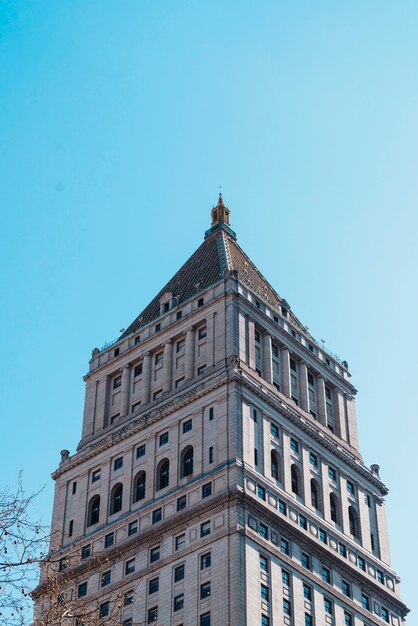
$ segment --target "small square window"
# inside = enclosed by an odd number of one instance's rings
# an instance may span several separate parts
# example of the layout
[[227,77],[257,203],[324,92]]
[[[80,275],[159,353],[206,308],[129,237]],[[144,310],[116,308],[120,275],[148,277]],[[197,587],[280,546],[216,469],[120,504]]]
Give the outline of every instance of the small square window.
[[99,479],[100,481],[101,474],[101,470],[99,469],[92,471],[92,477],[91,479],[92,483],[97,482]]
[[187,504],[187,496],[185,495],[181,496],[177,499],[177,511],[179,511],[186,508]]
[[134,572],[135,572],[135,559],[131,559],[125,562],[125,574],[128,575]]
[[141,363],[137,365],[136,365],[134,369],[134,376],[135,378],[141,375],[142,375],[143,364]]
[[153,607],[149,609],[148,610],[148,624],[156,622],[158,619],[158,607]]
[[137,459],[141,457],[145,456],[146,449],[146,445],[145,444],[141,444],[141,445],[137,447],[136,452],[136,457]]
[[152,523],[154,524],[160,522],[162,518],[162,509],[161,507],[157,509],[155,509],[152,513]]
[[185,377],[181,377],[175,381],[175,387],[176,389],[179,388],[184,385],[185,381]]
[[78,587],[78,598],[85,597],[87,594],[87,582],[82,582],[84,583],[80,583]]
[[114,471],[115,471],[122,468],[123,466],[123,457],[118,457],[118,458],[114,460]]
[[211,531],[210,521],[205,521],[207,522],[202,523],[200,529],[200,536],[203,537],[208,535],[212,532]]
[[150,580],[149,579],[148,586],[148,594],[150,595],[154,593],[158,592],[159,588],[159,578],[157,577]]
[[101,587],[103,587],[109,585],[111,581],[111,571],[109,570],[101,574]]
[[110,534],[105,535],[104,546],[106,549],[114,544],[114,532],[108,533]]
[[209,568],[211,565],[211,554],[209,551],[208,553],[202,554],[200,557],[200,569],[203,570]]
[[184,594],[180,594],[174,597],[173,608],[174,612],[178,611],[183,609],[184,605]]
[[180,310],[181,311],[177,311],[176,315],[176,319],[178,320],[182,318],[182,311]]
[[211,619],[210,612],[208,612],[206,613],[201,615],[200,618],[200,626],[211,626]]
[[134,591],[132,590],[128,590],[124,595],[124,606],[128,606],[134,603]]
[[153,399],[154,401],[162,398],[163,393],[163,389],[160,389],[153,393]]
[[290,448],[292,452],[297,453],[299,452],[299,447],[298,443],[295,439],[291,438],[290,443]]
[[161,446],[167,444],[169,440],[169,433],[167,432],[163,433],[162,433],[159,438],[159,445]]
[[141,340],[140,335],[136,336],[134,341],[134,345],[138,345],[139,344]]
[[83,546],[81,552],[81,558],[84,559],[90,557],[91,553],[91,544],[90,544]]
[[184,421],[182,426],[183,434],[191,431],[192,429],[192,421],[191,419]]
[[174,569],[174,582],[178,582],[184,579],[185,573],[185,568],[184,564],[183,564],[176,566]]
[[197,304],[198,308],[199,307],[203,306],[204,302],[204,298],[202,297],[203,298],[199,298]]
[[113,379],[113,389],[116,389],[120,387],[121,385],[121,376],[119,376]]
[[206,364],[203,364],[197,368],[197,374],[198,376],[204,374],[204,373],[206,369]]
[[206,582],[206,583],[201,584],[200,589],[200,599],[205,599],[205,598],[210,596],[211,594],[211,586],[210,582]]
[[186,542],[185,539],[185,535],[184,533],[180,535],[178,535],[175,539],[175,550],[179,550],[185,547]]
[[105,603],[100,604],[99,611],[99,616],[100,618],[107,617],[109,614],[109,601],[103,602]]
[[113,424],[119,419],[120,415],[118,412],[117,414],[113,415],[110,420],[111,425]]
[[212,493],[212,483],[210,482],[211,483],[206,483],[206,484],[202,486],[202,498],[204,498],[209,497]]
[[141,401],[139,401],[132,405],[131,412],[134,413],[139,410],[141,405]]
[[150,549],[150,562],[155,562],[159,560],[160,558],[160,546],[157,546]]
[[137,533],[138,531],[138,521],[136,520],[131,522],[130,522],[128,526],[128,536],[130,536]]

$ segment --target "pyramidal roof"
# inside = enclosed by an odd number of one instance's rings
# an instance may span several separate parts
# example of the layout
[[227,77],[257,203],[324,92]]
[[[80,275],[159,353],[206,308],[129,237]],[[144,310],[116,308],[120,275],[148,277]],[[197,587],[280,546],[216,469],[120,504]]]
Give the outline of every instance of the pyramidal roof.
[[235,270],[238,275],[238,280],[263,301],[275,308],[284,307],[288,310],[291,321],[305,332],[308,331],[292,313],[286,300],[280,297],[238,244],[235,232],[230,227],[230,210],[224,205],[222,194],[219,194],[218,204],[212,208],[212,224],[210,229],[206,232],[204,241],[199,247],[122,334],[121,339],[137,331],[160,316],[160,301],[165,293],[171,293],[177,306],[185,302],[224,278],[225,272]]

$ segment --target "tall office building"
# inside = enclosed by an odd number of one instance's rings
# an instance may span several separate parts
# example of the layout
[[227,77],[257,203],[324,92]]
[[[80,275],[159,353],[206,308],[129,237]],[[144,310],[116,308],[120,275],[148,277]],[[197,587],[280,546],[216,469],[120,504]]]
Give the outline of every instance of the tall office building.
[[[63,450],[61,463],[53,476],[56,485],[52,527],[60,594],[72,597],[74,623],[93,624],[93,615],[125,625],[156,624],[167,626],[325,626],[401,625],[408,611],[399,596],[399,577],[391,568],[384,499],[387,493],[376,464],[366,468],[358,449],[354,389],[347,365],[317,342],[242,250],[230,225],[230,212],[221,197],[212,211],[212,223],[198,249],[114,343],[93,351],[87,375],[82,437],[75,455]],[[48,576],[45,571],[36,595],[36,618],[43,619],[52,598],[46,595]],[[76,605],[93,607],[87,619],[81,609],[78,621],[74,618]]]

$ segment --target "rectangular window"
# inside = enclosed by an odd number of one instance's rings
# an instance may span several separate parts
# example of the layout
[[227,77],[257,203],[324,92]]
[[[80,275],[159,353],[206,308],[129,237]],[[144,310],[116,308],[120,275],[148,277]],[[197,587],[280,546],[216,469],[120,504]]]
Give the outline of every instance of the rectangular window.
[[324,530],[320,529],[319,532],[319,537],[321,542],[327,544],[327,534]]
[[142,375],[142,370],[143,366],[141,362],[140,364],[136,365],[134,369],[134,376],[135,378],[141,375]]
[[333,481],[335,482],[337,477],[337,475],[336,471],[333,467],[329,467],[328,470],[329,478]]
[[182,352],[184,350],[185,346],[185,340],[184,338],[177,341],[176,346],[176,353]]
[[183,434],[188,432],[192,430],[192,421],[191,419],[184,421],[182,426]]
[[282,538],[280,542],[280,549],[283,554],[290,555],[290,545],[288,540]]
[[258,451],[255,447],[254,449],[254,465],[257,466],[258,466]]
[[267,499],[266,498],[266,493],[265,488],[259,485],[258,484],[257,493],[258,497],[263,500]]
[[296,362],[292,359],[290,357],[290,369],[295,372],[296,372]]
[[187,505],[187,497],[185,494],[177,499],[177,511],[179,511],[185,509]]
[[305,613],[305,626],[313,626],[313,619],[311,615],[307,613]]
[[286,515],[287,509],[286,503],[280,500],[279,501],[279,512],[284,515]]
[[118,457],[118,458],[114,460],[114,471],[115,471],[123,467],[123,457]]
[[322,569],[322,580],[330,584],[331,580],[330,571],[327,567],[323,566]]
[[155,326],[155,332],[158,333],[161,329],[161,323],[157,323]]
[[344,612],[344,626],[351,626],[353,625],[352,618],[351,614],[350,614],[345,611]]
[[304,529],[305,530],[307,530],[307,520],[305,516],[301,515],[299,517],[299,521],[300,527]]
[[91,544],[89,544],[87,545],[82,547],[81,554],[81,558],[84,559],[88,558],[91,554]]
[[72,484],[72,495],[75,495],[76,494],[77,486],[77,481],[74,481]]
[[152,523],[154,524],[160,522],[162,518],[162,509],[160,506],[159,508],[154,510],[152,513]]
[[344,580],[342,580],[342,592],[345,596],[350,597],[351,597],[351,590],[350,583]]
[[324,598],[324,609],[326,614],[332,615],[333,613],[332,601],[329,599],[325,597]]
[[185,377],[181,377],[175,381],[175,387],[176,389],[182,386],[185,382]]
[[214,458],[213,453],[213,446],[210,446],[209,449],[209,464],[213,463]]
[[214,409],[215,408],[211,407],[209,409],[209,420],[212,421],[214,417]]
[[148,591],[149,595],[158,592],[159,588],[159,578],[157,577],[152,579],[150,579],[148,585]]
[[382,571],[378,570],[377,571],[377,579],[379,583],[384,584],[384,575]]
[[312,374],[310,373],[308,373],[307,378],[308,379],[308,383],[310,386],[314,386],[314,378]]
[[350,495],[354,495],[354,485],[351,481],[347,480],[347,490]]
[[278,439],[279,437],[279,428],[276,424],[272,423],[271,424],[271,434],[273,437]]
[[78,585],[78,598],[85,597],[87,594],[87,582],[83,582]]
[[153,399],[154,401],[160,399],[162,397],[163,393],[163,389],[158,389],[160,390],[155,391],[153,395]]
[[206,613],[201,615],[200,618],[200,626],[211,626],[211,619],[210,612],[208,612]]
[[136,336],[134,341],[134,345],[138,345],[140,342],[140,335],[139,335],[137,336]]
[[174,569],[174,582],[178,582],[184,579],[185,572],[185,568],[184,564],[183,564],[176,566]]
[[389,623],[389,612],[385,607],[381,607],[381,616],[382,620],[383,620]]
[[198,339],[200,340],[206,338],[207,334],[207,330],[206,326],[199,328],[198,333]]
[[173,605],[173,608],[174,612],[178,611],[183,609],[184,605],[184,594],[180,594],[174,597]]
[[73,534],[73,531],[74,521],[72,520],[69,521],[68,535],[70,538]]
[[132,618],[128,618],[125,620],[123,620],[122,625],[123,626],[133,626]]
[[114,543],[114,532],[112,532],[105,535],[104,543],[104,547],[107,548],[113,545]]
[[150,563],[158,561],[160,558],[160,546],[156,546],[150,549]]
[[311,601],[312,595],[312,591],[311,587],[304,583],[303,586],[304,599]]
[[282,571],[282,584],[289,587],[290,585],[290,575],[287,571],[283,570]]
[[180,535],[178,535],[175,539],[175,550],[179,550],[185,547],[185,535],[184,533]]
[[262,600],[266,602],[269,602],[269,590],[267,586],[263,584],[261,584],[260,591]]
[[125,562],[125,575],[128,575],[134,572],[135,570],[135,559],[131,559]]
[[161,446],[167,444],[169,440],[169,433],[167,432],[163,433],[162,433],[159,438],[159,445]]
[[163,364],[163,351],[159,351],[161,352],[156,353],[154,359],[155,366],[158,366]]
[[177,311],[176,315],[176,319],[178,320],[182,318],[182,311],[180,310],[181,311]]
[[141,445],[137,447],[136,452],[136,457],[137,459],[142,457],[145,456],[146,449],[146,445],[145,444],[141,444]]
[[202,297],[198,299],[197,305],[200,309],[201,305],[202,307],[204,303],[204,298]]
[[136,520],[134,521],[129,523],[128,528],[128,536],[130,536],[137,533],[138,531],[138,521]]
[[114,352],[114,357],[117,357],[118,356],[120,352],[120,348],[119,347],[115,349]]
[[267,540],[268,540],[268,527],[261,523],[259,525],[259,535],[263,538]]
[[361,570],[365,571],[366,570],[365,561],[363,557],[358,556],[358,561],[357,559],[358,566]]
[[201,584],[200,589],[200,599],[205,599],[205,598],[210,596],[211,594],[211,586],[210,582],[206,582],[206,583]]
[[109,570],[101,574],[101,587],[103,587],[109,585],[111,581],[111,571]]
[[148,610],[148,624],[156,622],[158,619],[158,607],[153,607],[149,609]]
[[340,555],[344,557],[345,559],[347,556],[347,550],[345,545],[340,543],[339,546],[339,551]]
[[291,604],[289,600],[285,599],[283,599],[283,611],[284,615],[291,616]]
[[64,557],[59,560],[59,570],[60,572],[66,569],[67,565],[67,557]]
[[270,626],[270,620],[268,616],[262,614],[261,619],[261,626]]
[[113,389],[119,388],[121,385],[121,376],[119,376],[114,379],[113,380]]
[[110,420],[111,425],[112,424],[118,420],[120,416],[120,414],[118,413],[114,415],[113,415]]
[[365,594],[363,592],[361,602],[363,608],[369,611],[370,611],[370,601],[369,597]]
[[290,443],[291,452],[292,450],[294,453],[298,453],[299,449],[299,447],[298,443],[295,439],[291,438]]
[[209,551],[208,553],[202,554],[200,557],[200,569],[203,570],[209,568],[211,565],[211,554]]
[[133,590],[128,590],[124,595],[124,606],[128,606],[134,603],[134,594]]
[[203,364],[197,368],[197,375],[199,376],[203,374],[205,372],[206,368],[206,364]]
[[100,604],[99,611],[99,616],[100,618],[107,617],[109,614],[109,601],[103,602],[105,603]]
[[260,569],[267,572],[268,570],[268,560],[265,556],[260,554]]
[[139,410],[139,409],[141,405],[141,401],[139,401],[132,405],[131,412],[134,413]]
[[206,483],[206,484],[202,486],[202,498],[205,498],[211,495],[212,493],[212,483]]
[[308,569],[310,569],[310,558],[308,554],[302,553],[301,558],[301,562],[302,566]]
[[210,521],[205,521],[207,522],[202,523],[200,527],[200,536],[203,537],[209,535],[211,532]]
[[100,481],[101,471],[100,469],[99,469],[92,471],[92,483],[97,482],[99,479]]
[[316,455],[312,453],[310,453],[310,458],[309,456],[310,463],[312,466],[317,467],[318,465],[318,460]]

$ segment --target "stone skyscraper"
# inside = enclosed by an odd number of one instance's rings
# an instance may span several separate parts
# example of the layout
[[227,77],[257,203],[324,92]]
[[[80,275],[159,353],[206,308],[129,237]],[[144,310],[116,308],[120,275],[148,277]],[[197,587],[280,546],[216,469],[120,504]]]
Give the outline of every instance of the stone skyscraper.
[[[356,393],[347,365],[318,344],[239,246],[229,221],[229,211],[220,196],[203,243],[114,344],[93,352],[87,376],[82,438],[74,456],[63,450],[61,463],[53,475],[56,485],[52,527],[60,590],[70,595],[75,605],[87,602],[105,624],[109,617],[126,626],[151,623],[167,626],[325,626],[401,625],[408,611],[399,596],[399,580],[390,563],[384,499],[388,491],[379,477],[379,466],[366,467],[359,452],[354,399]],[[36,618],[42,619],[51,601],[45,594],[47,580],[45,573],[36,592]],[[77,623],[91,623],[81,613]],[[75,563],[66,557],[77,554]]]

